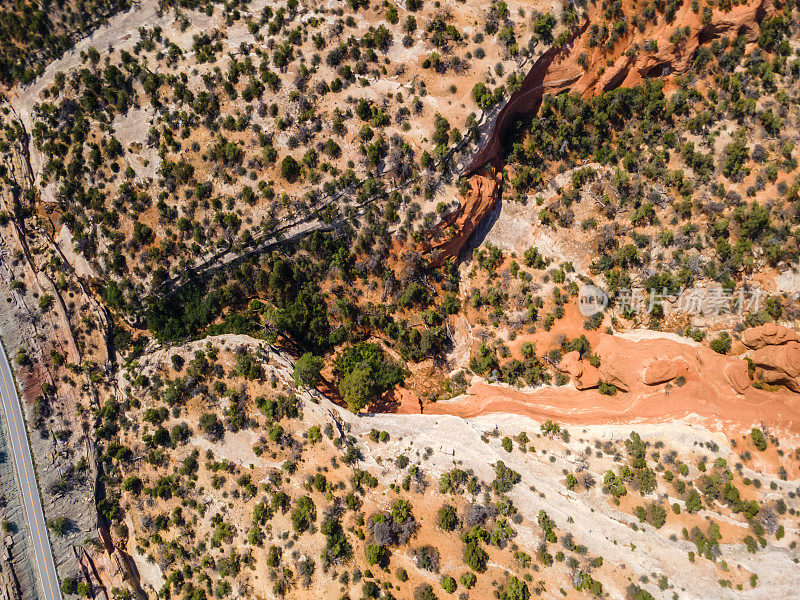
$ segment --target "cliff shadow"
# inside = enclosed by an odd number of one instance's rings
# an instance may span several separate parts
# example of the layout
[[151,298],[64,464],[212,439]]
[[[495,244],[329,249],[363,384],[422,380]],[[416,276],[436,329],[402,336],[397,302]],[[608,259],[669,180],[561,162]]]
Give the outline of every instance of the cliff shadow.
[[476,248],[480,247],[498,219],[501,213],[503,203],[502,190],[492,209],[480,222],[473,232],[469,237],[459,252],[457,264],[469,259]]

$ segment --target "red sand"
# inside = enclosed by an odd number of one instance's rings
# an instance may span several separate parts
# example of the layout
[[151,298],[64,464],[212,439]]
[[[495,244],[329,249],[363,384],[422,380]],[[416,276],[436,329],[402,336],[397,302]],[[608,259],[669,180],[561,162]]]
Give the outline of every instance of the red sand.
[[651,394],[619,393],[615,397],[603,396],[596,390],[579,391],[569,388],[543,388],[530,393],[503,386],[481,383],[470,385],[467,399],[457,402],[434,403],[425,407],[425,414],[450,414],[468,418],[491,413],[508,413],[524,415],[537,420],[553,419],[562,422],[585,425],[594,424],[616,424],[630,422],[642,422],[661,423],[674,421],[695,414],[712,429],[726,429],[730,426],[748,427],[763,422],[768,425],[800,434],[800,412],[797,398],[787,398],[787,393],[773,393],[752,389],[741,399],[707,398],[696,387],[689,384],[680,389],[675,388],[667,395],[662,390],[653,390]]
[[[669,422],[696,414],[711,429],[727,429],[732,426],[747,427],[761,423],[800,434],[800,395],[783,388],[773,392],[748,387],[740,394],[732,382],[731,372],[741,371],[743,360],[717,354],[706,347],[696,347],[666,339],[631,341],[617,336],[603,335],[595,350],[601,357],[601,369],[607,382],[612,374],[620,379],[631,390],[611,396],[602,395],[595,389],[579,391],[572,386],[558,387],[545,387],[526,392],[507,386],[476,382],[471,385],[464,399],[425,405],[425,414],[451,414],[468,418],[491,413],[509,413],[525,415],[537,420],[552,419],[573,424],[605,424],[629,422]],[[688,363],[688,374],[684,385],[671,384],[645,385],[643,378],[646,367],[656,360],[674,360]]]

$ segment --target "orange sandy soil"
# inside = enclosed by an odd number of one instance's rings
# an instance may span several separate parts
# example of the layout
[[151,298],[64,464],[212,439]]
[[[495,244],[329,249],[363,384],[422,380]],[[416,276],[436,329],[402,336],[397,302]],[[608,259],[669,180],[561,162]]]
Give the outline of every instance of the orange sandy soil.
[[[733,372],[746,373],[746,364],[743,359],[718,354],[706,347],[660,338],[635,341],[600,331],[585,331],[582,326],[584,318],[580,316],[574,303],[566,305],[565,315],[550,332],[539,330],[532,334],[523,334],[508,343],[511,355],[519,358],[522,342],[534,342],[539,357],[545,354],[562,334],[571,339],[585,334],[594,352],[601,357],[601,379],[628,388],[628,392],[618,391],[615,396],[602,395],[595,389],[580,391],[572,385],[560,387],[547,386],[525,391],[503,384],[490,384],[482,380],[474,380],[463,398],[424,404],[424,414],[450,414],[466,418],[495,413],[521,414],[537,420],[553,419],[563,423],[580,425],[642,422],[663,423],[686,418],[699,422],[713,430],[728,430],[762,424],[800,434],[800,396],[782,387],[769,391],[748,387],[741,394],[732,384]],[[679,387],[675,382],[650,385],[643,383],[644,371],[656,361],[673,362],[685,368],[686,383]],[[393,412],[409,414],[420,412],[419,398],[413,390],[399,387],[387,396]],[[473,344],[473,350],[480,344],[477,339]]]

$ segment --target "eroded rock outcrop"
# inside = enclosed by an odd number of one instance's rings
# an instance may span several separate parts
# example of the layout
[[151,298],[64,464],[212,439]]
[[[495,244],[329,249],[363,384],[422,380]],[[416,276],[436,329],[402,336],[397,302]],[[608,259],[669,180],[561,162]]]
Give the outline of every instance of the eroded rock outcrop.
[[800,341],[800,335],[788,328],[774,323],[769,323],[748,329],[743,332],[741,337],[742,343],[750,349],[757,350],[768,346],[784,344],[793,341]]
[[800,336],[795,332],[783,326],[771,323],[760,326],[751,328],[744,331],[741,338],[744,345],[750,349],[749,357],[756,368],[755,378],[771,385],[780,385],[800,394]]
[[[625,392],[640,386],[654,386],[672,381],[681,377],[685,380],[690,374],[689,362],[683,357],[656,359],[643,365],[640,356],[629,354],[629,345],[615,337],[607,337],[602,340],[596,350],[601,362],[597,369],[587,360],[582,359],[577,351],[566,353],[558,365],[558,369],[571,377],[576,389],[585,390],[598,387],[601,381],[611,384]],[[745,363],[745,378],[747,373]]]
[[[639,337],[599,333],[591,337],[592,352],[598,356],[600,381],[616,384],[621,393],[605,395],[587,386],[587,361],[572,353],[565,354],[558,366],[561,371],[570,375],[576,386],[543,386],[534,390],[521,390],[474,380],[463,398],[443,403],[439,402],[426,405],[427,414],[449,414],[467,417],[504,412],[526,415],[538,420],[553,419],[578,424],[618,423],[636,420],[661,422],[684,418],[701,419],[719,428],[730,424],[747,427],[762,421],[796,431],[800,430],[800,404],[796,393],[786,386],[768,390],[752,386],[747,360],[717,353],[705,346],[665,336]],[[800,379],[800,342],[792,341],[753,352],[773,351],[770,363],[771,369],[763,380],[792,385],[799,380],[792,377],[795,372]],[[629,386],[627,393],[621,391],[623,385]],[[655,383],[675,375],[671,380]]]
[[647,385],[656,385],[674,380],[680,377],[686,377],[689,372],[688,364],[683,358],[673,360],[661,359],[657,359],[646,366],[643,375],[643,382]]
[[734,390],[740,394],[744,394],[751,384],[749,374],[748,364],[742,360],[737,360],[726,365],[724,369],[725,378]]
[[423,245],[422,252],[427,255],[432,266],[440,266],[450,259],[456,258],[469,237],[481,222],[492,210],[500,197],[502,187],[500,173],[493,172],[487,175],[473,175],[470,179],[470,189],[457,210],[445,215],[441,222],[430,229],[426,235],[426,241]]
[[601,360],[599,369],[600,377],[605,383],[611,384],[623,391],[629,391],[634,383],[642,380],[641,363],[637,356],[630,353],[623,340],[619,340],[611,335],[602,339],[595,349]]
[[578,390],[584,390],[598,387],[600,380],[600,374],[598,370],[586,360],[581,359],[579,351],[573,351],[564,355],[558,366],[559,370],[569,375]]
[[[471,190],[455,215],[430,230],[422,252],[429,254],[432,265],[439,266],[449,259],[455,258],[475,228],[491,211],[500,194],[501,154],[506,133],[517,116],[537,111],[545,95],[571,92],[585,98],[620,87],[629,87],[651,78],[662,78],[668,75],[687,71],[691,66],[697,49],[700,45],[724,36],[743,36],[748,43],[755,42],[759,33],[759,23],[774,7],[766,0],[755,1],[735,6],[730,11],[713,10],[710,21],[703,23],[699,15],[693,12],[689,3],[684,3],[668,24],[661,14],[656,22],[650,22],[642,29],[630,26],[609,51],[603,43],[596,44],[589,24],[602,21],[600,5],[590,6],[588,16],[581,25],[574,28],[563,46],[552,47],[539,57],[526,76],[519,90],[514,93],[499,112],[485,141],[466,169],[466,175],[470,177]],[[494,175],[487,177],[477,173],[488,163],[492,163]],[[682,27],[681,35],[676,35],[677,23]]]
[[[604,44],[592,43],[591,23],[600,23],[603,19],[600,5],[590,7],[587,19],[573,30],[567,42],[561,47],[552,47],[537,60],[523,81],[521,88],[513,94],[498,115],[484,145],[470,163],[466,173],[472,174],[490,161],[498,165],[505,135],[516,116],[537,111],[544,95],[566,92],[575,93],[585,98],[620,87],[634,86],[647,79],[685,72],[691,67],[697,48],[702,44],[723,36],[743,36],[747,42],[755,42],[760,31],[759,24],[764,17],[773,10],[773,5],[765,0],[757,0],[736,6],[727,12],[714,8],[709,22],[703,23],[699,15],[692,12],[691,3],[683,3],[669,24],[661,14],[655,23],[649,22],[642,30],[630,26],[609,51]],[[675,34],[677,26],[683,28],[680,35]]]
[[800,393],[800,342],[793,341],[779,346],[769,346],[753,351],[751,358],[758,369],[756,376],[761,378],[765,383],[776,385],[782,385],[795,392]]
[[751,328],[743,332],[742,339],[743,344],[751,349],[749,356],[756,368],[755,378],[772,385],[780,385],[800,394],[800,336],[792,330],[780,325],[769,323],[758,327]]

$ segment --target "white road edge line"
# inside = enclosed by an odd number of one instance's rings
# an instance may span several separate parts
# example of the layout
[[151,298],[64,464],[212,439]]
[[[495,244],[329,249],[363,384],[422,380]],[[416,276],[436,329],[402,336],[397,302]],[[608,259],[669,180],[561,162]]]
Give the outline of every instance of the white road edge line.
[[61,590],[46,526],[37,481],[24,419],[12,371],[4,348],[0,342],[0,395],[7,423],[16,472],[35,555],[44,599],[49,600],[62,600]]

